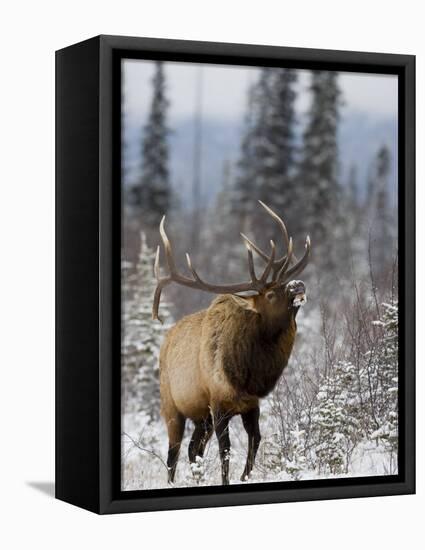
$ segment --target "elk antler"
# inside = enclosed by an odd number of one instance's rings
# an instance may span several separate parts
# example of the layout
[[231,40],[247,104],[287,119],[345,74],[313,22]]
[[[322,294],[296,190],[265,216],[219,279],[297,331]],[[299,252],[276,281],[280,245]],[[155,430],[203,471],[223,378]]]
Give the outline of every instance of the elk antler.
[[[281,230],[284,241],[287,247],[287,254],[283,256],[279,259],[273,262],[272,269],[272,280],[276,281],[280,272],[281,272],[283,267],[287,268],[289,264],[292,253],[292,240],[288,237],[288,233],[285,225],[282,219],[270,208],[260,200],[258,201],[261,205],[277,222]],[[264,261],[269,261],[270,257],[249,239],[245,234],[241,233],[242,238],[247,242]],[[295,261],[297,261],[295,257]]]
[[[310,251],[310,239],[307,235],[306,242],[306,251],[302,259],[299,262],[293,253],[293,245],[292,238],[289,237],[286,227],[283,221],[273,210],[260,200],[258,201],[261,205],[269,214],[272,218],[276,220],[281,230],[284,241],[287,247],[287,253],[278,260],[273,261],[271,268],[272,270],[272,281],[274,282],[283,283],[289,281],[288,276],[293,276],[301,272],[307,264]],[[256,245],[245,235],[241,233],[242,237],[251,247],[264,261],[269,262],[271,258]],[[288,268],[292,259],[297,263],[287,272]]]
[[178,272],[174,258],[170,242],[164,228],[165,216],[161,219],[160,228],[160,233],[164,248],[166,261],[169,275],[161,278],[159,263],[160,253],[160,246],[157,247],[154,268],[154,272],[157,279],[157,285],[154,296],[152,315],[153,320],[157,320],[162,321],[158,315],[159,304],[163,288],[172,282],[191,288],[197,289],[213,293],[224,294],[235,294],[240,292],[253,291],[260,292],[267,286],[267,279],[271,271],[275,256],[275,245],[273,241],[270,241],[271,249],[269,260],[260,278],[256,276],[254,265],[252,249],[249,243],[246,243],[248,258],[248,264],[251,281],[226,285],[217,285],[208,283],[202,280],[193,266],[190,256],[186,252],[186,259],[187,265],[192,275],[192,279]]
[[[162,322],[158,314],[159,305],[162,291],[165,286],[173,282],[187,287],[220,294],[235,294],[240,292],[255,291],[259,293],[268,286],[267,279],[272,271],[272,282],[276,284],[285,284],[289,279],[302,271],[307,264],[310,251],[310,238],[306,237],[306,250],[301,260],[297,261],[293,254],[293,243],[287,232],[284,222],[277,214],[261,201],[258,201],[279,224],[287,247],[286,255],[282,256],[279,260],[275,260],[276,249],[274,241],[270,241],[271,249],[270,257],[241,233],[246,245],[248,257],[248,267],[251,281],[247,282],[224,285],[215,285],[203,281],[193,267],[190,256],[186,252],[186,262],[193,278],[188,277],[178,272],[174,258],[171,245],[164,228],[165,216],[162,218],[159,229],[164,248],[169,275],[161,278],[159,263],[160,253],[160,246],[157,247],[154,270],[157,281],[157,285],[154,296],[152,315],[153,319]],[[253,257],[253,250],[267,263],[260,279],[256,276]],[[296,264],[288,270],[289,264],[294,257]]]
[[282,273],[278,277],[280,284],[285,284],[295,277],[297,275],[301,273],[307,265],[309,260],[309,256],[311,248],[311,241],[309,236],[307,235],[305,243],[305,251],[303,256],[290,270],[285,271],[286,267],[282,267]]

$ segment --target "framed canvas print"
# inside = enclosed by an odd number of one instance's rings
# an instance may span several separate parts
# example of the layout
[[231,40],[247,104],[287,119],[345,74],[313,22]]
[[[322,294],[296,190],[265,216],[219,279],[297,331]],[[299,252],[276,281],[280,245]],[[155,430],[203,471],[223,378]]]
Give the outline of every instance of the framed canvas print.
[[56,423],[56,497],[98,513],[108,513],[414,493],[415,488],[414,299],[414,261],[415,65],[413,56],[105,36],[100,36],[56,52],[56,240],[57,244]]

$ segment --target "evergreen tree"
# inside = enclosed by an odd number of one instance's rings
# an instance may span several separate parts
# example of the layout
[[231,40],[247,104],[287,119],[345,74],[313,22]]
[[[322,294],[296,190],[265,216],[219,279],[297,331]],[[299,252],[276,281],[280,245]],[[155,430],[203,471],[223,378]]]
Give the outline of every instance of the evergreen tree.
[[266,154],[261,149],[261,143],[266,142],[265,131],[265,122],[267,118],[267,111],[270,104],[271,88],[271,70],[266,68],[261,71],[258,82],[254,83],[248,92],[248,104],[247,113],[245,119],[245,127],[244,134],[241,145],[241,154],[238,166],[239,170],[239,176],[236,181],[233,205],[233,209],[240,219],[240,224],[243,229],[246,229],[245,225],[246,221],[254,212],[253,204],[258,194],[258,186],[257,177],[260,170],[258,154]]
[[355,369],[351,362],[341,361],[332,366],[328,374],[322,377],[317,396],[317,402],[313,412],[313,418],[316,444],[315,451],[318,460],[319,470],[334,473],[347,472],[352,452],[362,437],[359,419],[361,404]]
[[357,165],[353,163],[350,167],[348,177],[348,185],[347,183],[348,191],[348,195],[349,201],[352,207],[356,209],[360,203],[359,197],[358,176],[358,169]]
[[391,163],[391,155],[389,149],[384,145],[379,149],[372,165],[368,183],[367,203],[367,208],[371,222],[372,237],[374,245],[374,256],[377,263],[377,267],[378,271],[385,270],[391,258],[393,243],[396,231],[392,223],[393,217],[391,212],[389,186],[389,179]]
[[289,475],[295,480],[301,479],[303,471],[306,469],[305,442],[305,430],[300,430],[297,425],[296,429],[289,431],[289,456],[284,459],[284,468]]
[[372,434],[372,438],[381,440],[393,454],[397,455],[398,443],[398,302],[393,304],[383,303],[381,318],[373,324],[382,328],[382,336],[379,340],[379,345],[374,357],[373,381],[375,398],[375,416],[379,424],[378,429]]
[[[211,275],[215,275],[222,280],[236,280],[244,275],[246,249],[238,235],[239,231],[238,222],[232,211],[232,203],[234,192],[232,182],[231,165],[229,161],[224,161],[223,166],[222,184],[213,207],[208,214],[207,222],[204,227],[203,234],[203,241],[205,244],[205,250],[204,254],[208,254],[208,258],[201,258],[201,263],[207,262],[211,267],[212,271]],[[220,243],[219,247],[216,243]]]
[[265,190],[265,202],[274,206],[277,211],[284,212],[289,220],[295,220],[297,216],[297,211],[294,176],[295,154],[295,137],[294,133],[295,119],[294,103],[296,96],[294,87],[297,77],[295,70],[285,69],[278,69],[274,71],[273,92],[270,119],[268,123],[268,130],[270,137],[270,142],[273,147],[268,166],[263,168],[267,176],[267,186]]
[[343,471],[344,461],[344,452],[340,443],[343,436],[340,430],[342,428],[344,421],[343,409],[337,404],[329,393],[328,386],[326,382],[321,385],[318,395],[318,401],[316,410],[313,419],[317,433],[317,443],[315,451],[318,461],[319,472],[323,472],[338,473]]
[[245,133],[241,147],[241,156],[239,164],[239,176],[236,183],[236,210],[242,213],[242,228],[246,231],[245,222],[247,218],[254,226],[261,215],[255,205],[256,199],[260,199],[273,208],[284,213],[285,219],[297,217],[294,208],[294,183],[293,179],[295,148],[295,139],[294,135],[295,115],[294,109],[295,95],[294,87],[297,77],[296,71],[289,69],[277,69],[263,68],[258,81],[249,92],[249,105]]
[[[322,245],[329,247],[327,237],[333,234],[338,223],[338,199],[339,195],[338,174],[338,157],[337,134],[339,119],[340,98],[341,94],[338,84],[338,73],[330,71],[313,71],[311,79],[311,89],[312,99],[303,136],[303,145],[298,174],[298,200],[302,214],[303,233],[307,231],[313,239],[315,250]],[[317,260],[321,257],[328,263],[330,258],[317,253]]]
[[335,221],[338,231],[335,231],[333,236],[336,242],[335,246],[337,254],[334,255],[338,263],[340,275],[345,273],[346,276],[350,275],[352,265],[356,265],[356,274],[359,276],[367,272],[368,265],[364,260],[366,253],[364,244],[367,239],[366,232],[367,228],[364,222],[364,211],[363,206],[360,202],[360,198],[358,180],[358,169],[357,165],[353,163],[349,168],[347,184],[339,188],[339,199],[336,214]]
[[153,96],[148,121],[144,128],[142,146],[142,171],[140,181],[131,191],[131,202],[142,211],[145,223],[156,226],[159,222],[162,216],[168,212],[172,201],[168,163],[169,159],[168,137],[169,131],[166,120],[169,103],[166,97],[166,85],[162,62],[157,62],[153,79]]
[[[200,276],[210,281],[237,281],[246,276],[246,249],[239,235],[239,222],[232,209],[232,202],[234,194],[234,189],[232,179],[232,164],[226,159],[223,163],[221,188],[211,206],[203,212],[203,222],[199,237],[200,246],[193,254],[191,241],[188,245],[190,247],[192,260],[196,266],[200,266]],[[185,305],[179,303],[180,297],[175,298],[174,305],[182,311],[190,312],[208,307],[212,298],[212,294],[200,292],[194,292],[180,296]]]
[[159,351],[165,332],[170,326],[172,319],[166,302],[161,301],[161,315],[164,321],[163,325],[152,322],[152,308],[153,296],[156,286],[156,280],[153,274],[153,268],[155,253],[147,246],[145,234],[141,233],[141,250],[136,264],[124,263],[122,267],[123,296],[122,307],[122,369],[123,379],[122,383],[123,401],[125,411],[145,411],[153,420],[159,416],[159,370],[158,365]]

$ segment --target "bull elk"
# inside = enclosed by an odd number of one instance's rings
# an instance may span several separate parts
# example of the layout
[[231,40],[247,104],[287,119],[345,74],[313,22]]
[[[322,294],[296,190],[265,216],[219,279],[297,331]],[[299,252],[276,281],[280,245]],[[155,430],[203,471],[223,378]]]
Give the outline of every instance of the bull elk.
[[[180,273],[176,266],[171,245],[164,228],[165,217],[160,221],[160,231],[169,275],[161,277],[159,264],[160,245],[157,249],[154,269],[157,281],[153,305],[153,319],[159,320],[158,311],[162,289],[172,282],[190,288],[219,294],[206,309],[184,317],[169,330],[160,351],[160,378],[161,412],[167,426],[169,443],[167,463],[169,484],[173,484],[186,419],[192,419],[195,427],[189,446],[189,461],[194,464],[197,456],[202,457],[207,443],[214,430],[218,440],[223,485],[229,484],[229,455],[230,451],[229,420],[239,413],[248,436],[248,454],[241,481],[247,480],[253,467],[261,437],[259,426],[259,400],[272,391],[288,362],[293,346],[297,328],[295,319],[300,306],[306,301],[304,282],[293,279],[307,266],[310,250],[310,238],[306,238],[304,255],[298,262],[293,254],[293,244],[282,219],[260,200],[262,207],[278,222],[287,250],[281,258],[276,259],[276,245],[270,240],[270,254],[266,253],[242,234],[247,250],[250,281],[236,284],[219,285],[207,283],[197,274],[188,253],[185,260],[192,277]],[[253,251],[265,262],[265,267],[259,279],[254,268]],[[250,291],[255,295],[239,295]]]

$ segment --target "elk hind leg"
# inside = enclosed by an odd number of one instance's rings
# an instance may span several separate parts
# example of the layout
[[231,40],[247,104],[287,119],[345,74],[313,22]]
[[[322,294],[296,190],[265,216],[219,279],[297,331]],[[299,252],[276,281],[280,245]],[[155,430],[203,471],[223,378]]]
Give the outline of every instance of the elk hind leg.
[[206,445],[211,437],[213,430],[213,425],[211,415],[206,418],[195,422],[195,429],[189,444],[189,459],[191,463],[195,462],[197,456],[202,457],[204,453]]
[[246,465],[240,480],[245,482],[248,478],[253,468],[257,452],[261,439],[259,424],[259,419],[260,411],[258,406],[241,415],[243,424],[248,436],[248,451]]
[[168,473],[168,481],[171,485],[174,481],[178,458],[183,437],[185,425],[185,417],[176,411],[175,415],[167,421],[167,425],[169,444],[167,461]]
[[225,414],[214,414],[214,428],[218,440],[219,452],[221,461],[222,479],[222,485],[229,485],[229,471],[230,449],[229,423],[230,417]]

